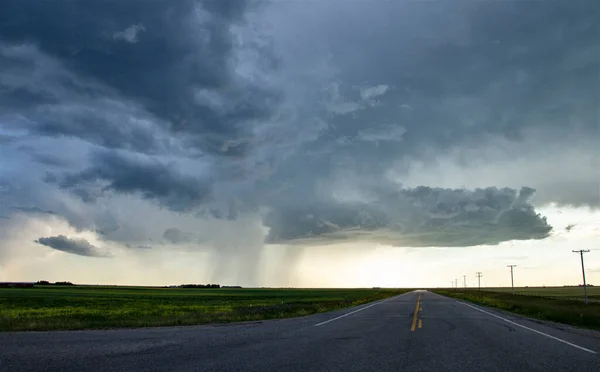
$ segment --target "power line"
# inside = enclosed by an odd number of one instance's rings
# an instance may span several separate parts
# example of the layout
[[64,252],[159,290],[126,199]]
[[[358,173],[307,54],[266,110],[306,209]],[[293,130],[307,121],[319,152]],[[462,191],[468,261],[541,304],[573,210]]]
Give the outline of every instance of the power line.
[[591,251],[587,250],[574,250],[571,252],[580,254],[581,260],[581,265],[583,278],[584,294],[584,300],[586,305],[588,304],[587,289],[587,287],[585,273],[584,261],[583,254]]
[[482,272],[477,272],[476,274],[478,281],[478,290],[481,291],[481,286],[480,281],[482,276]]
[[512,295],[514,295],[515,294],[514,289],[514,281],[513,268],[517,266],[518,265],[507,265],[507,267],[510,267],[511,271],[511,281]]

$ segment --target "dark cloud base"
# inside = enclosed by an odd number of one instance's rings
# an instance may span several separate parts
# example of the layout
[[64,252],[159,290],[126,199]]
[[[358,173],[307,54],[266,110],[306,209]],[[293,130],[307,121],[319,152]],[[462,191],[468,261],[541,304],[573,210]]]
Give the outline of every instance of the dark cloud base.
[[402,247],[464,247],[484,245],[495,245],[512,240],[539,240],[547,238],[551,230],[549,226],[540,228],[537,233],[531,230],[521,231],[506,227],[490,225],[492,226],[462,227],[458,226],[452,227],[442,227],[433,230],[409,233],[402,233],[394,230],[380,229],[371,231],[359,230],[350,230],[327,233],[316,236],[309,236],[288,240],[271,239],[270,242],[276,244],[288,244],[304,246],[315,246],[327,244],[357,242],[363,242]]
[[102,151],[95,153],[92,157],[91,166],[85,170],[77,173],[65,173],[60,176],[60,180],[53,174],[46,176],[46,180],[50,183],[58,182],[59,186],[64,189],[71,190],[85,201],[95,202],[95,198],[86,190],[97,190],[96,186],[101,185],[100,195],[107,191],[125,194],[140,194],[144,199],[157,201],[175,211],[190,211],[207,199],[210,192],[210,185],[192,176],[184,174],[178,170],[176,164],[166,164],[153,158],[123,155],[117,152]]
[[502,189],[490,188],[473,190],[420,187],[413,189],[404,189],[380,199],[376,202],[351,205],[324,206],[319,209],[306,208],[273,212],[267,222],[271,229],[267,241],[272,243],[295,242],[343,241],[364,240],[402,246],[453,246],[494,245],[508,240],[541,239],[548,237],[552,227],[547,223],[546,218],[535,212],[529,202],[535,190],[528,188],[523,188],[519,191],[507,188]]
[[163,235],[163,239],[170,243],[175,244],[190,243],[199,242],[199,239],[193,234],[188,232],[184,232],[179,229],[175,228],[169,228],[164,231]]
[[54,237],[42,237],[37,240],[36,243],[64,252],[87,257],[110,257],[110,254],[102,251],[84,239],[70,238],[63,235],[59,235]]

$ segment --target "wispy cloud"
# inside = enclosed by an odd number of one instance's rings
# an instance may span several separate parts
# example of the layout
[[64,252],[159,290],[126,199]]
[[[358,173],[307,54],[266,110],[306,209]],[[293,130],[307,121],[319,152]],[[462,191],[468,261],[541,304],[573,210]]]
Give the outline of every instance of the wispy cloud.
[[112,37],[116,40],[123,40],[133,44],[137,43],[139,41],[138,36],[141,32],[145,31],[145,27],[141,24],[136,24],[129,27],[122,31],[115,32]]

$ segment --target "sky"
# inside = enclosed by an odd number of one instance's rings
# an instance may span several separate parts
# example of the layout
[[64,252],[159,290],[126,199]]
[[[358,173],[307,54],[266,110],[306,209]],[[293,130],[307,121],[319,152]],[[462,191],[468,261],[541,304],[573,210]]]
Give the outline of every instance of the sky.
[[582,283],[578,249],[590,249],[585,255],[588,282],[600,285],[600,3],[594,0],[548,1],[221,0],[37,1],[5,0],[0,10],[0,281],[68,280],[77,283],[156,285],[207,282],[242,286],[353,287],[448,287],[455,278],[473,287],[479,270],[484,286],[510,286],[509,264],[515,264],[515,285],[570,285]]

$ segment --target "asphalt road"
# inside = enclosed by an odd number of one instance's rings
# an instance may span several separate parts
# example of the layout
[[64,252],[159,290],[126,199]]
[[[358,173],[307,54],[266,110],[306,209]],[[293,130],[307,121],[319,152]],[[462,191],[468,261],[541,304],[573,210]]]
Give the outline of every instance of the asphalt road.
[[600,371],[600,339],[597,333],[565,330],[481,307],[463,303],[428,292],[416,291],[386,300],[349,309],[306,317],[263,322],[208,326],[101,331],[0,333],[0,372],[38,371],[287,371],[458,371],[462,372],[479,371],[545,371]]

